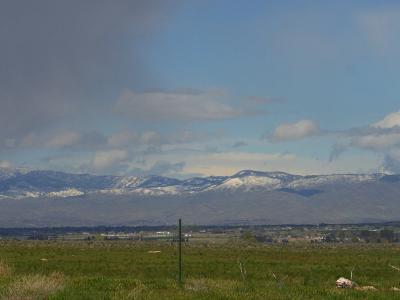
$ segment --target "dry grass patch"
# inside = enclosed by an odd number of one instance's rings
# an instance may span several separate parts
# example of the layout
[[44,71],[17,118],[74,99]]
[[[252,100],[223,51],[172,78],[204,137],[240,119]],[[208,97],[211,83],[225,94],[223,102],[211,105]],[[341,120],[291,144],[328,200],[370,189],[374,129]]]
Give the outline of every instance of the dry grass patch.
[[140,300],[147,299],[151,295],[151,291],[147,288],[145,284],[144,284],[140,281],[136,281],[131,288],[130,288],[126,290],[120,290],[116,292],[112,299],[115,300],[122,300],[120,299],[127,300],[131,300],[142,299]]
[[62,273],[55,272],[48,276],[38,274],[30,275],[26,275],[20,278],[11,284],[8,290],[7,298],[4,299],[15,300],[42,299],[46,299],[50,295],[55,293],[59,291],[63,288],[64,284],[64,277]]
[[231,280],[216,280],[205,278],[193,278],[186,281],[184,286],[186,290],[194,291],[195,292],[199,292],[203,291],[205,292],[215,290],[223,291],[232,290],[238,287],[239,283],[237,281]]
[[12,275],[13,271],[13,268],[7,264],[2,261],[0,261],[0,278],[4,277],[8,277]]

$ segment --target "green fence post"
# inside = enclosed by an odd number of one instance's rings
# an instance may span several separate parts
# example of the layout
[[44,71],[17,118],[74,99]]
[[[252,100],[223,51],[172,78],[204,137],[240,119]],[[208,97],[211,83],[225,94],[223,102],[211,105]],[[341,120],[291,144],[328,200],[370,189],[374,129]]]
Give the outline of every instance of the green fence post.
[[181,219],[179,219],[178,228],[178,267],[179,276],[178,278],[180,286],[183,282],[182,267],[182,223]]

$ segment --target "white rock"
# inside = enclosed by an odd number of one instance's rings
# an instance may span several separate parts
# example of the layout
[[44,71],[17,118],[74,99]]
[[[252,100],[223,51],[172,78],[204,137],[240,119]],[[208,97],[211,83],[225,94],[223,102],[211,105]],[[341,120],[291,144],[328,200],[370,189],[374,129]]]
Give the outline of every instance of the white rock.
[[356,284],[352,281],[343,277],[339,278],[336,282],[336,287],[341,288],[353,288],[355,285]]

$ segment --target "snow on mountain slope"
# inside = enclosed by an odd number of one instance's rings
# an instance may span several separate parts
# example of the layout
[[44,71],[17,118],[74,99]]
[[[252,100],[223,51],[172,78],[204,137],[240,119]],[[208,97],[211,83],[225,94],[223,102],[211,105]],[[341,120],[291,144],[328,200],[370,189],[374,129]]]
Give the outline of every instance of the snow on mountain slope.
[[127,195],[131,194],[144,195],[150,196],[171,195],[176,195],[184,192],[185,191],[178,186],[167,186],[165,187],[142,188],[141,187],[133,188],[130,189],[120,188],[107,189],[103,190],[89,192],[89,194],[97,193],[113,195]]
[[291,180],[295,178],[301,176],[296,175],[292,175],[284,172],[266,172],[250,170],[243,170],[230,177],[236,178],[253,176],[254,177],[266,177],[278,179],[288,181],[286,180]]
[[133,191],[135,193],[143,195],[159,196],[162,195],[175,195],[179,194],[183,192],[179,187],[175,186],[169,186],[165,187],[161,187],[145,188],[140,188]]
[[278,188],[281,184],[281,180],[276,178],[257,176],[246,176],[244,177],[240,177],[230,178],[226,180],[222,183],[218,185],[210,187],[209,189],[216,190],[232,190],[240,188],[248,190],[257,187],[262,187],[268,189],[273,189]]
[[214,191],[218,192],[231,191],[238,191],[245,192],[253,190],[275,190],[303,195],[312,195],[320,191],[325,185],[346,184],[354,184],[377,181],[388,182],[400,182],[400,176],[387,176],[383,174],[367,174],[319,175],[307,176],[293,175],[282,172],[264,172],[249,170],[243,170],[231,176],[220,176],[198,177],[182,180],[159,176],[100,176],[85,174],[72,174],[50,171],[26,171],[7,169],[0,169],[0,198],[9,197],[15,198],[70,197],[96,193],[115,195],[133,194],[154,196],[188,194]]
[[145,177],[127,176],[129,177],[124,177],[115,184],[115,188],[119,188],[123,189],[130,188],[135,188],[141,185],[146,179]]
[[73,188],[71,189],[69,189],[56,192],[51,192],[46,195],[46,196],[51,197],[59,197],[64,198],[69,197],[80,196],[84,194],[83,192]]
[[348,183],[346,184],[355,183],[359,183],[377,180],[383,175],[377,174],[344,174],[342,175],[321,175],[317,176],[317,175],[301,177],[294,180],[287,185],[288,188],[307,188],[325,185],[330,184]]

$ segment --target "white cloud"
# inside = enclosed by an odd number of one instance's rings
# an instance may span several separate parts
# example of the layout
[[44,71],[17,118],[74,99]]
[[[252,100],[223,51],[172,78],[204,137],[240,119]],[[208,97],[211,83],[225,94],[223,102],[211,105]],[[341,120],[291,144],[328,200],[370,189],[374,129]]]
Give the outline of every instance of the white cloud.
[[351,142],[351,145],[361,148],[365,148],[378,151],[381,150],[385,150],[389,148],[399,146],[400,144],[400,133],[384,133],[380,134],[371,134],[354,137]]
[[80,135],[79,134],[75,132],[68,131],[57,135],[51,138],[48,142],[48,146],[50,147],[59,148],[66,147],[74,145],[78,143],[80,139]]
[[129,154],[126,150],[116,149],[111,149],[113,150],[102,151],[98,151],[96,152],[92,161],[92,166],[95,171],[107,171],[111,169],[115,170],[125,166],[129,158]]
[[389,150],[400,146],[400,112],[394,112],[385,116],[383,119],[376,122],[367,127],[357,131],[351,137],[350,141],[350,145],[355,147],[377,151],[384,152]]
[[282,124],[275,129],[272,135],[271,139],[274,141],[281,141],[296,140],[315,135],[320,131],[318,124],[311,120],[306,119],[293,123],[286,123]]
[[381,120],[371,125],[372,127],[377,128],[392,128],[398,126],[400,126],[400,110],[399,112],[395,112],[391,113],[386,116]]
[[226,94],[220,91],[174,91],[170,92],[166,91],[152,91],[139,93],[129,90],[125,90],[116,104],[116,111],[134,120],[141,119],[139,120],[173,121],[212,120],[232,118],[237,117],[246,113],[246,111],[232,106],[226,103]]
[[0,160],[0,168],[8,168],[6,169],[12,168],[12,166],[11,162],[2,160]]
[[[185,166],[181,173],[192,174],[215,175],[230,175],[244,169],[250,169],[264,171],[281,171],[293,174],[309,175],[314,174],[353,173],[358,172],[362,173],[375,172],[381,164],[381,157],[373,153],[352,155],[340,157],[333,162],[309,157],[304,157],[286,153],[264,153],[234,152],[225,152],[221,153],[207,153],[192,155],[185,155]],[[180,157],[172,155],[170,156],[164,156],[164,159],[171,161],[179,161]]]

